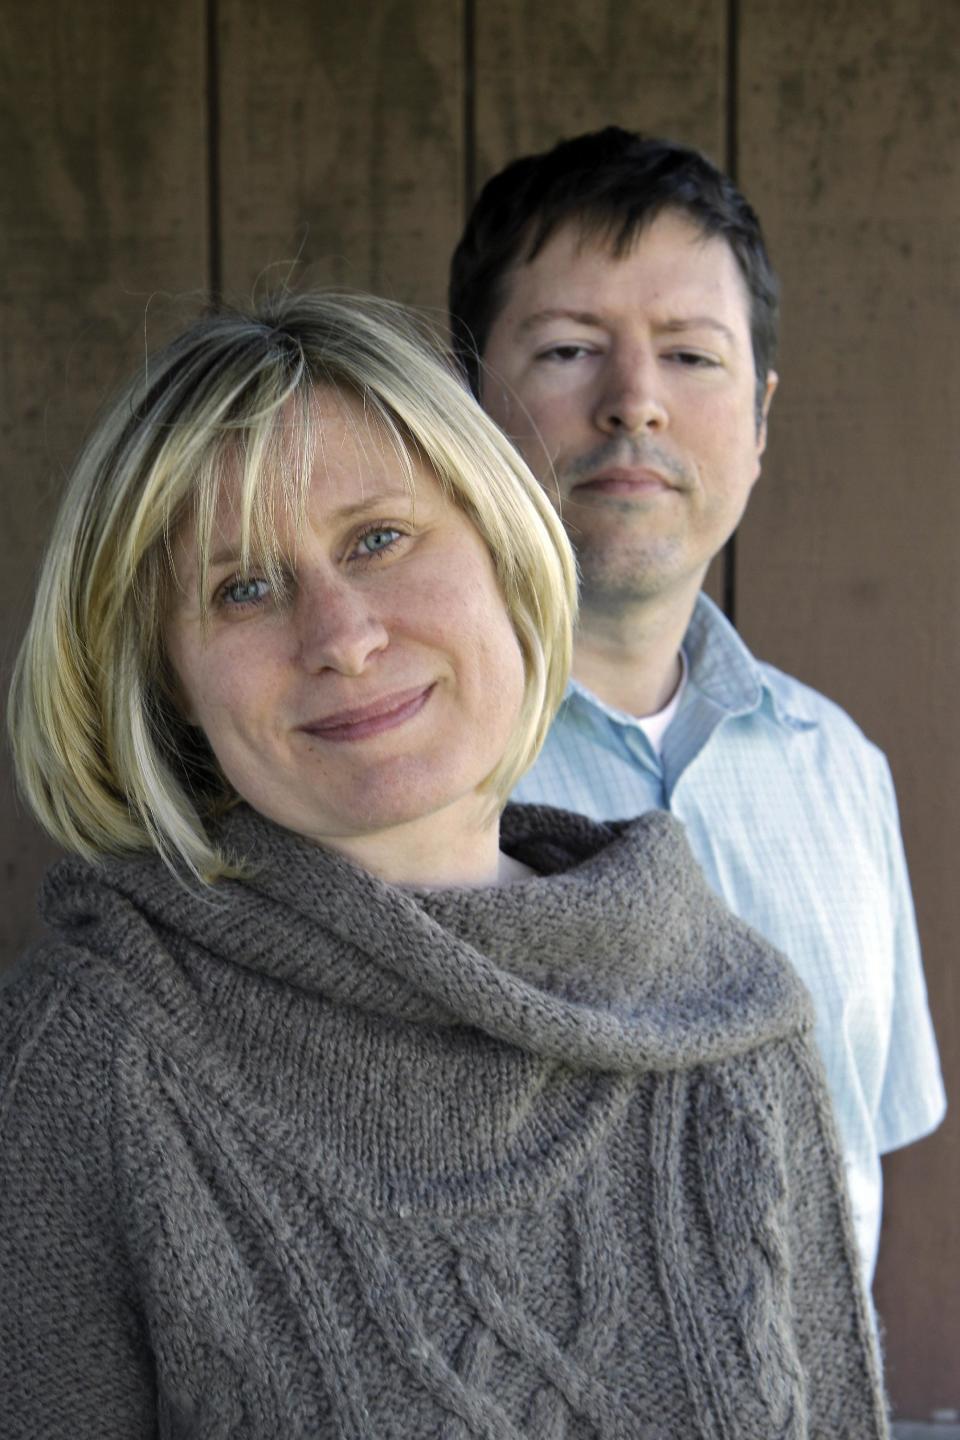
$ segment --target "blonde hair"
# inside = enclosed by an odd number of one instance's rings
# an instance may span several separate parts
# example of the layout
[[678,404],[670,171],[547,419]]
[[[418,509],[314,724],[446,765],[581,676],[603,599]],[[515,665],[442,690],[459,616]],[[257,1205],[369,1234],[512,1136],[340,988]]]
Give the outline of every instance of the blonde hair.
[[34,611],[13,672],[8,719],[20,789],[40,821],[59,844],[89,857],[154,849],[168,862],[208,881],[231,869],[217,849],[211,822],[233,798],[208,749],[179,714],[164,653],[162,631],[172,583],[171,537],[186,514],[194,514],[202,573],[209,559],[215,503],[226,468],[241,469],[242,550],[276,571],[275,506],[302,519],[318,430],[317,387],[330,387],[360,401],[367,416],[391,436],[412,477],[411,452],[427,463],[452,501],[466,513],[488,546],[525,666],[522,710],[507,752],[483,784],[497,807],[536,756],[561,698],[570,665],[575,568],[561,523],[518,454],[466,392],[438,342],[405,309],[364,295],[306,294],[281,296],[246,313],[229,310],[203,317],[154,357],[102,417],[77,464],[56,521],[39,579]]

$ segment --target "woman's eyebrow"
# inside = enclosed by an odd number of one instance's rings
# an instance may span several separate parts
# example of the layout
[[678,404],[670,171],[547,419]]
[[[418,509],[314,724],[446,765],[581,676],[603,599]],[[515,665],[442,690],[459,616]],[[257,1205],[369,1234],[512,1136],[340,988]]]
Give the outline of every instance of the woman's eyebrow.
[[[380,487],[356,500],[345,504],[325,513],[322,519],[338,523],[378,512],[385,504],[394,505],[399,501],[412,502],[413,495],[410,489],[401,482],[394,486]],[[219,547],[209,556],[207,564],[210,569],[230,565],[239,565],[241,561],[241,548],[238,540],[231,540]]]

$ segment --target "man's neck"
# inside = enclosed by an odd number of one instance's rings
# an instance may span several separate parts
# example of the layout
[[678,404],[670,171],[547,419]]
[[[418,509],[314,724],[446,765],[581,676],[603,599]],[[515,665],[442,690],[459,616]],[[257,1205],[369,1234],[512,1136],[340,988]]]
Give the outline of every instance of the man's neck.
[[669,702],[683,674],[679,651],[695,604],[696,594],[679,602],[676,598],[638,603],[628,610],[620,609],[615,614],[582,604],[575,642],[573,677],[611,707],[639,717],[656,714]]

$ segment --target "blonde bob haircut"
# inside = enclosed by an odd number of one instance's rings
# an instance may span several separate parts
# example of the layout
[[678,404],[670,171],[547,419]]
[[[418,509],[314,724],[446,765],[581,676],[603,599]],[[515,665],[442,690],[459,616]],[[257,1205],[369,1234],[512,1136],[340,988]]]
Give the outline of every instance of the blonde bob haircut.
[[40,575],[34,611],[18,657],[10,693],[9,724],[20,790],[46,830],[63,846],[90,858],[155,849],[169,865],[207,881],[237,870],[216,847],[216,818],[236,800],[202,736],[179,713],[162,636],[173,584],[172,539],[183,523],[194,524],[204,596],[216,501],[225,476],[240,477],[241,562],[261,565],[282,582],[276,523],[279,513],[303,522],[314,453],[323,436],[318,390],[332,389],[362,406],[362,418],[397,449],[412,487],[415,458],[431,467],[447,497],[468,516],[488,547],[525,665],[522,710],[506,754],[482,784],[496,811],[539,750],[563,693],[570,662],[576,572],[568,542],[554,510],[516,452],[471,398],[440,345],[408,311],[387,302],[356,294],[285,294],[244,313],[226,310],[203,317],[157,354],[101,417],[77,464],[59,512]]

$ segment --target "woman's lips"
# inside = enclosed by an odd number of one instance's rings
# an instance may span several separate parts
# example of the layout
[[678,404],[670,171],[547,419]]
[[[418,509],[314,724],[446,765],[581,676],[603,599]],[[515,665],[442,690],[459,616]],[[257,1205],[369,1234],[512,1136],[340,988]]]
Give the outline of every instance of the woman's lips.
[[372,737],[403,724],[418,713],[426,704],[435,688],[432,683],[427,686],[383,696],[365,706],[342,710],[316,721],[311,721],[299,728],[306,733],[326,741],[354,741]]

